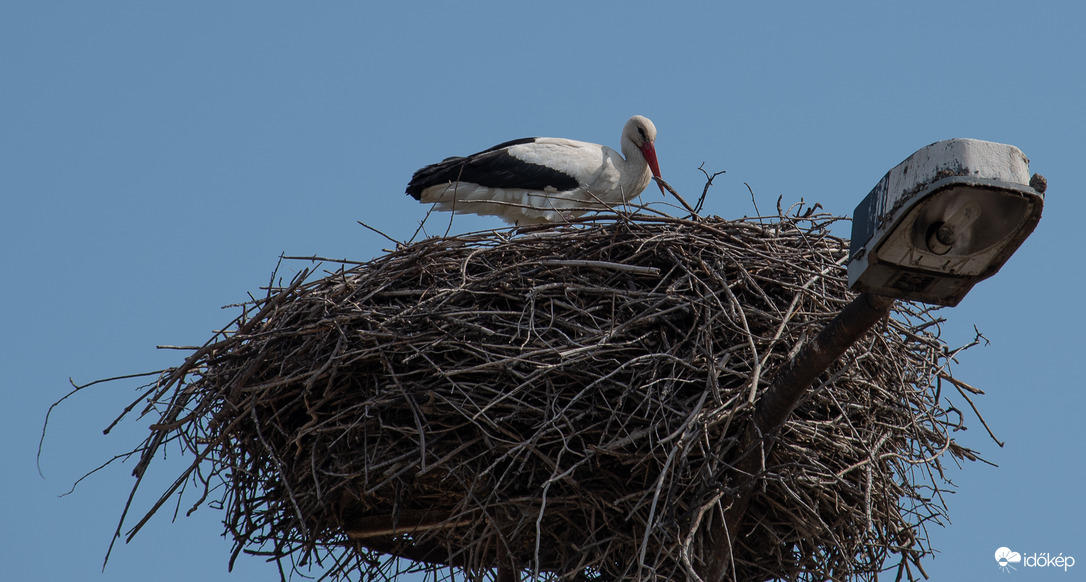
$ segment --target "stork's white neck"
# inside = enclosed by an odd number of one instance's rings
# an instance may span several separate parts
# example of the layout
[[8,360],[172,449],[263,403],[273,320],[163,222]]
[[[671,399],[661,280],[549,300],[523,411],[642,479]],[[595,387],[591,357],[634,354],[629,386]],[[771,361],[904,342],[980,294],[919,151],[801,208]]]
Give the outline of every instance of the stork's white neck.
[[642,151],[638,148],[630,138],[624,135],[621,141],[621,151],[625,159],[625,164],[620,170],[622,189],[624,201],[628,201],[644,190],[648,185],[652,177],[650,169]]

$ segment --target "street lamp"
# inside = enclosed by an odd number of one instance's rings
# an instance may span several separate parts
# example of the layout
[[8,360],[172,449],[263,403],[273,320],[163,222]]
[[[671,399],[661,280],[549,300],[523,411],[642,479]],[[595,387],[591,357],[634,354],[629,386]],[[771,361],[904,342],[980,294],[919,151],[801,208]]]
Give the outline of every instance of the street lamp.
[[854,211],[848,275],[851,290],[954,307],[976,283],[995,274],[1035,228],[1042,214],[1044,178],[1030,179],[1027,157],[1015,146],[970,139],[950,139],[925,146],[888,172]]
[[762,393],[740,443],[741,454],[732,470],[747,482],[735,490],[733,501],[720,520],[709,524],[710,538],[725,540],[710,552],[700,573],[706,582],[722,581],[731,563],[731,553],[756,482],[751,476],[758,475],[774,441],[768,437],[783,425],[816,378],[891,310],[896,298],[950,306],[957,305],[974,284],[996,273],[1035,228],[1041,216],[1046,181],[1039,174],[1029,178],[1027,157],[1014,146],[969,139],[953,139],[934,143],[921,149],[889,171],[855,210],[848,268],[849,287],[860,293],[777,373],[771,385]]
[[1041,216],[1046,180],[1039,174],[1029,178],[1028,158],[1015,146],[970,139],[950,139],[924,147],[890,170],[855,209],[848,275],[850,289],[861,293],[780,371],[761,398],[753,417],[758,434],[768,433],[783,424],[814,379],[892,309],[895,298],[949,306],[957,305],[974,284],[996,273],[1035,228]]

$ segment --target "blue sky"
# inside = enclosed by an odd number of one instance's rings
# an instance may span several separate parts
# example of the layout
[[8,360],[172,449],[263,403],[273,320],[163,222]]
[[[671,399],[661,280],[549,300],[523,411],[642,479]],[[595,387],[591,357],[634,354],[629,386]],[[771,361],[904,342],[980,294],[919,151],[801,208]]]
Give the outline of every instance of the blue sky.
[[[886,171],[925,144],[956,136],[1016,144],[1050,182],[1044,217],[1035,233],[995,278],[980,284],[948,317],[943,332],[953,345],[968,342],[976,326],[992,343],[963,354],[955,373],[988,393],[977,401],[1005,448],[992,444],[974,417],[960,439],[1000,467],[977,463],[949,472],[959,491],[948,499],[951,524],[929,531],[939,554],[925,564],[934,579],[1071,580],[1076,573],[1035,568],[1000,574],[992,557],[997,547],[1075,556],[1086,569],[1084,477],[1083,309],[1086,178],[1082,173],[1086,124],[1086,11],[1080,3],[566,3],[397,4],[244,2],[7,2],[0,5],[0,168],[3,334],[0,345],[5,411],[0,443],[7,460],[1,485],[0,578],[11,580],[275,580],[276,568],[256,558],[240,558],[233,574],[226,573],[229,547],[213,509],[175,519],[165,510],[130,544],[118,546],[103,574],[100,564],[132,481],[129,464],[108,467],[60,498],[83,473],[141,440],[147,428],[129,421],[105,437],[101,431],[135,394],[136,383],[103,384],[66,402],[53,414],[38,473],[34,458],[46,409],[76,382],[167,367],[182,357],[156,344],[200,344],[235,314],[222,308],[266,283],[280,253],[368,259],[380,254],[388,241],[356,224],[359,219],[400,239],[410,238],[426,209],[402,193],[411,173],[422,165],[522,136],[550,134],[616,146],[623,121],[636,112],[654,120],[662,175],[679,191],[695,199],[705,181],[697,166],[726,171],[710,192],[706,212],[732,218],[755,213],[744,182],[751,186],[762,210],[804,199],[846,216]],[[151,476],[141,503],[186,460],[173,454]],[[455,231],[497,227],[497,218],[456,217]]]

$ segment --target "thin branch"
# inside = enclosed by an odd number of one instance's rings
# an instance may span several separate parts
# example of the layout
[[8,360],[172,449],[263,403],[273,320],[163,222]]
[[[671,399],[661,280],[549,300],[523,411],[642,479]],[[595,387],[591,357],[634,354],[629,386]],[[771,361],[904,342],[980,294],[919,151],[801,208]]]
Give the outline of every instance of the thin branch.
[[653,179],[668,191],[672,196],[676,198],[685,209],[693,216],[697,216],[697,212],[665,181],[662,178],[654,176]]
[[708,191],[716,177],[727,172],[724,170],[719,171],[710,175],[704,168],[704,161],[698,168],[706,177],[706,182],[702,192],[695,206],[693,213],[695,215],[699,215],[703,208],[704,203],[706,199]]

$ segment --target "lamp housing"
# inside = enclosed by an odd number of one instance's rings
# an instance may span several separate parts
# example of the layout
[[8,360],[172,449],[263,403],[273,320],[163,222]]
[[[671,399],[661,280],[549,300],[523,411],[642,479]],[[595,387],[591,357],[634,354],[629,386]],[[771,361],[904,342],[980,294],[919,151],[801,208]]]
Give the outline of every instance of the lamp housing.
[[1031,182],[1028,158],[1015,146],[971,139],[950,139],[926,146],[889,171],[854,211],[848,270],[849,287],[855,291],[948,306],[956,306],[976,283],[995,274],[1037,226],[1043,207],[1044,178],[1037,176]]

